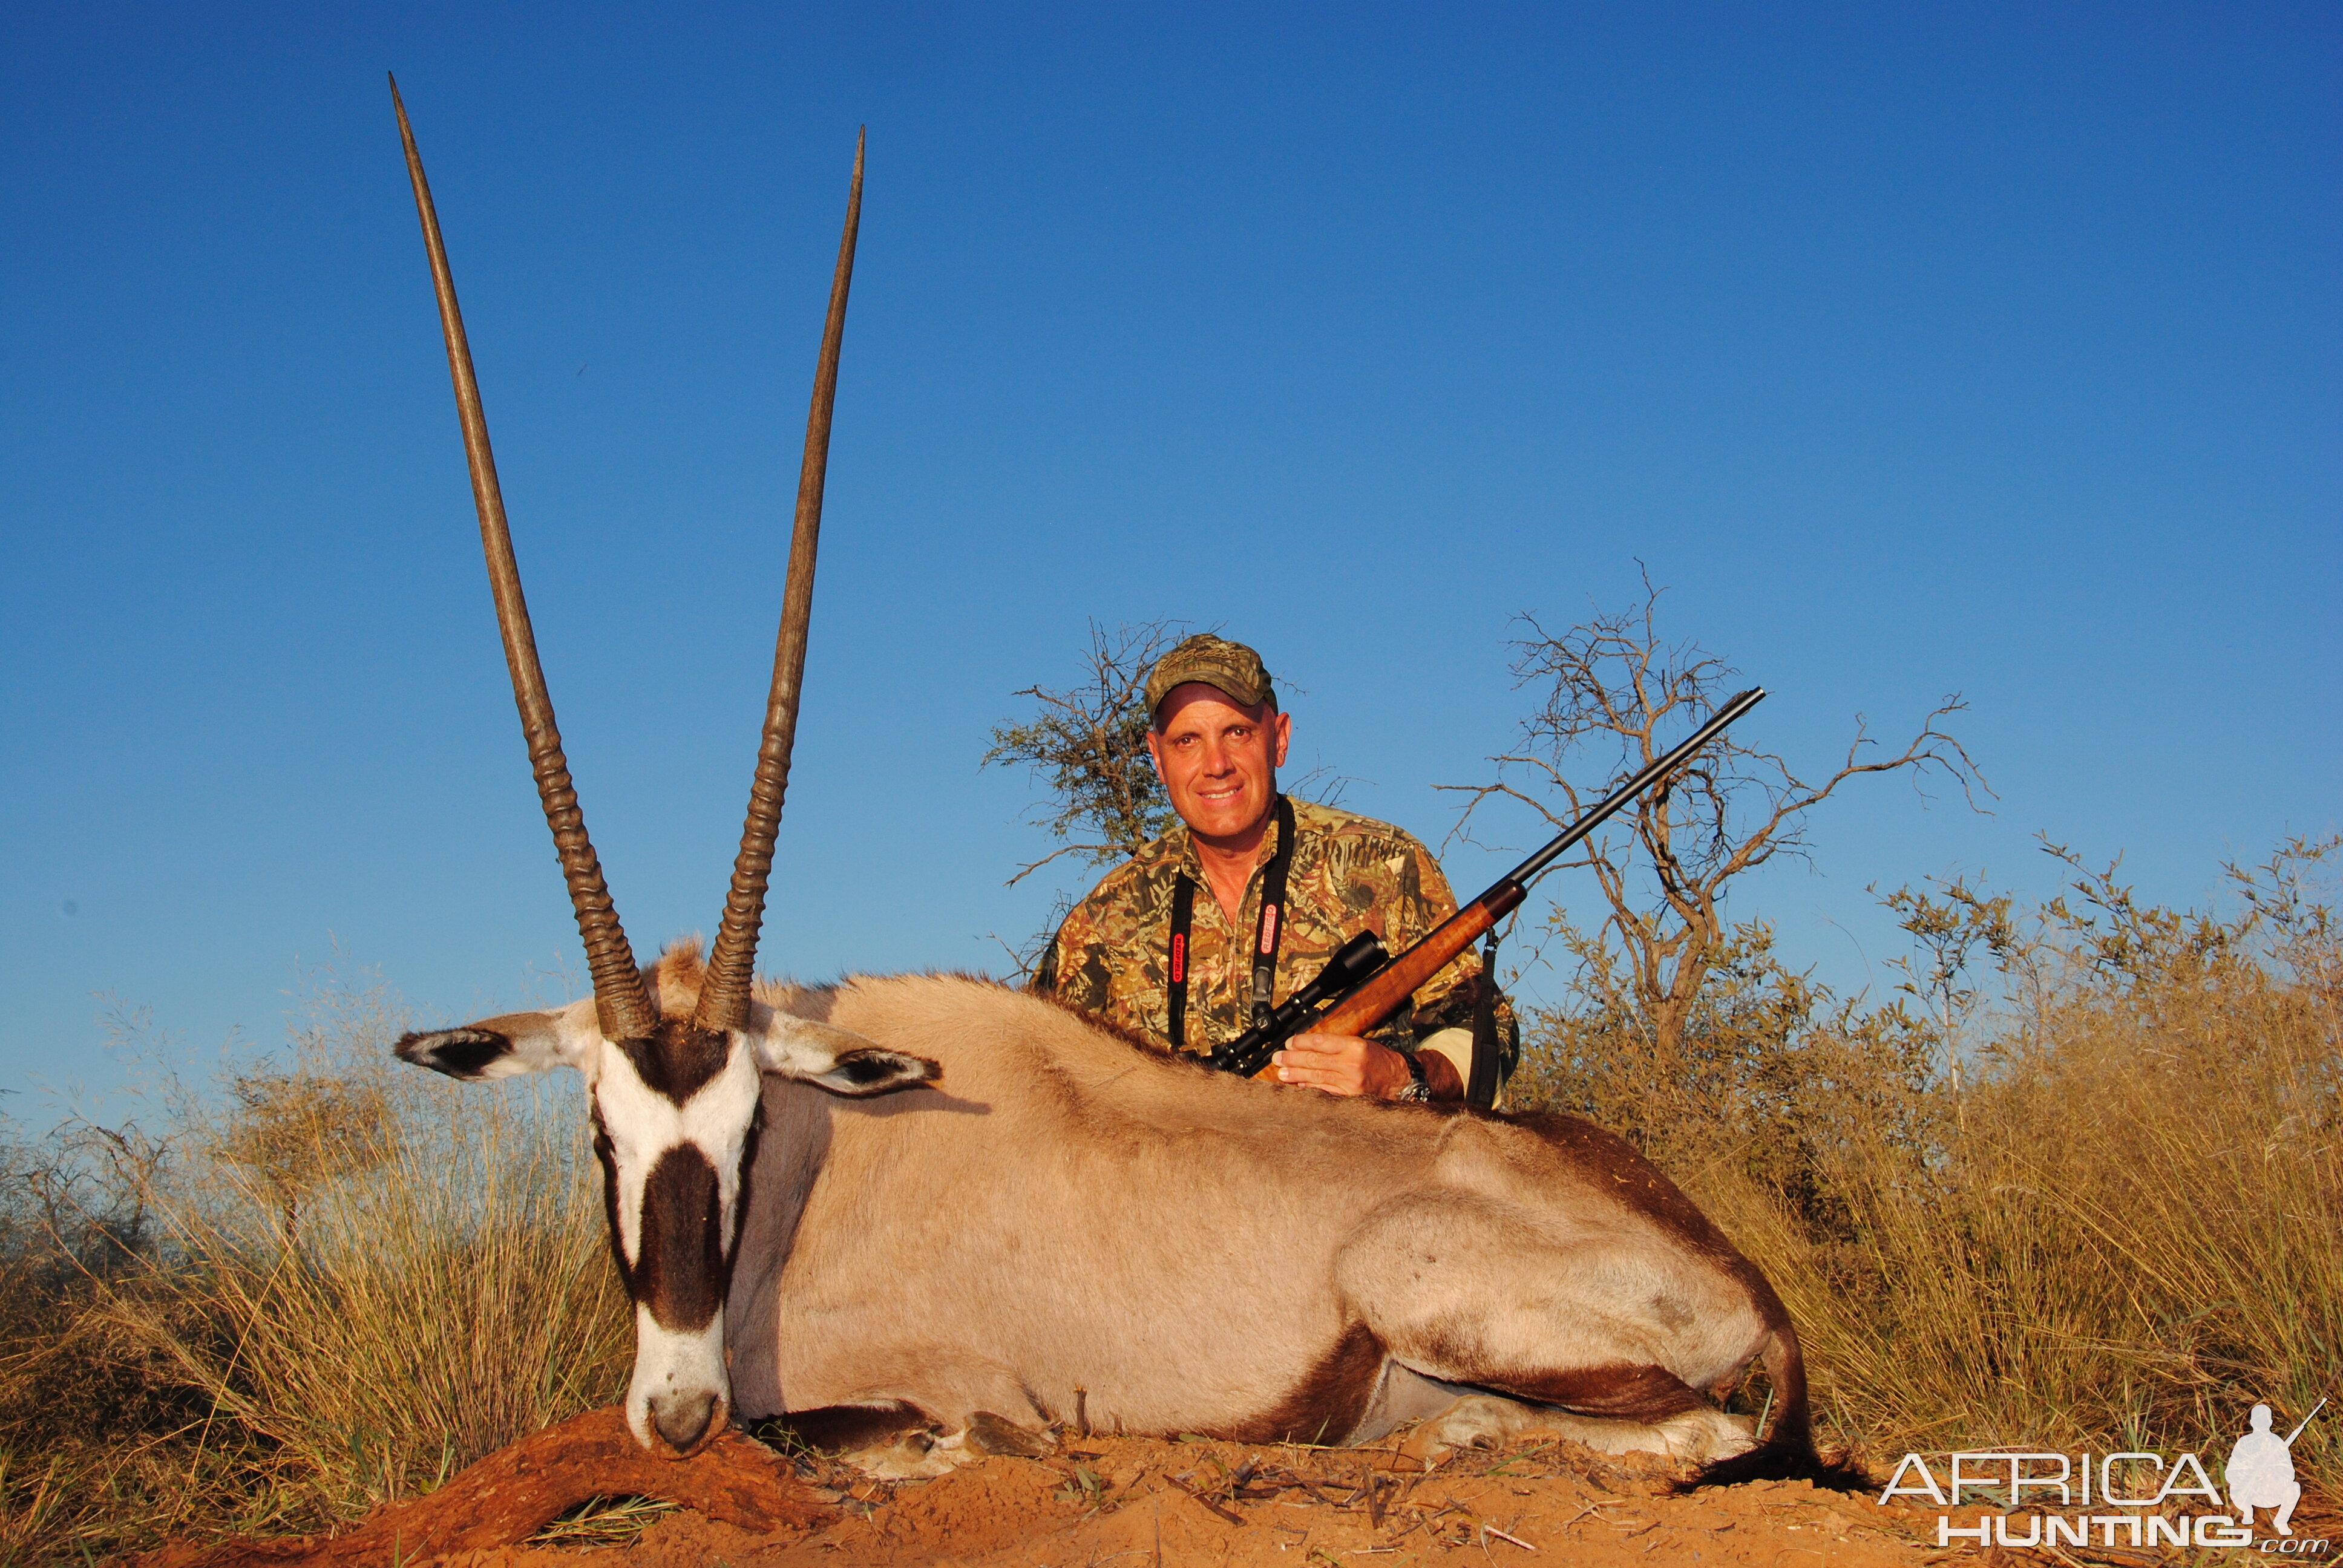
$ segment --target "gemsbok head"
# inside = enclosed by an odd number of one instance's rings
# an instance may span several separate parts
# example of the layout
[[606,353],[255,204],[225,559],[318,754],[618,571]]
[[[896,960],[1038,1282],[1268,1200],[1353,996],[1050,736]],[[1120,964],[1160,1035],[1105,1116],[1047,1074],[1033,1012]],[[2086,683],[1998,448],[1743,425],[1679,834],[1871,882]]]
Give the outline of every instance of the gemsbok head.
[[762,1073],[799,1078],[841,1095],[867,1096],[930,1081],[938,1071],[932,1061],[878,1049],[859,1035],[774,1011],[750,994],[755,951],[789,765],[804,657],[839,355],[857,236],[863,161],[860,137],[812,397],[772,681],[742,840],[718,933],[695,995],[666,1012],[653,975],[637,966],[588,836],[533,641],[479,395],[441,234],[416,143],[394,81],[394,104],[429,259],[497,613],[531,763],[588,955],[594,997],[559,1009],[490,1017],[460,1028],[407,1034],[395,1048],[404,1060],[462,1079],[495,1078],[564,1065],[580,1070],[588,1087],[615,1255],[635,1308],[639,1345],[625,1410],[631,1431],[648,1449],[681,1455],[695,1452],[723,1428],[730,1410],[722,1311],[739,1226],[743,1174],[754,1153]]

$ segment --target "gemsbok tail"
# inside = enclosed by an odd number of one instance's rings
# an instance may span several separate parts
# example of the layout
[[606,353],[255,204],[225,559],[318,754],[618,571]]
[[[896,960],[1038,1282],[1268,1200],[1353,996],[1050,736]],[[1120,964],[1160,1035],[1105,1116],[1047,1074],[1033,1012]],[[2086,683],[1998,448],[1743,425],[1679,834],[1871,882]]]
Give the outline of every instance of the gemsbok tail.
[[1773,1324],[1762,1358],[1774,1389],[1772,1424],[1755,1449],[1707,1464],[1678,1491],[1764,1480],[1806,1480],[1818,1486],[1843,1492],[1869,1491],[1871,1480],[1842,1456],[1825,1460],[1815,1449],[1808,1388],[1801,1347],[1795,1326],[1777,1302],[1771,1302]]

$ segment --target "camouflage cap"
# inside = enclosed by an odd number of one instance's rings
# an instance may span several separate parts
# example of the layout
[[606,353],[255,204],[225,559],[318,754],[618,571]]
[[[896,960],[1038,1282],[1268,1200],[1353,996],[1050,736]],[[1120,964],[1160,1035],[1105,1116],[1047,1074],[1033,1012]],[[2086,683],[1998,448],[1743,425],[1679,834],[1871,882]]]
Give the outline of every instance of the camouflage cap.
[[1157,662],[1147,681],[1145,695],[1151,719],[1171,691],[1182,684],[1199,682],[1213,686],[1241,706],[1249,708],[1275,700],[1272,679],[1257,653],[1250,647],[1204,632],[1185,638]]

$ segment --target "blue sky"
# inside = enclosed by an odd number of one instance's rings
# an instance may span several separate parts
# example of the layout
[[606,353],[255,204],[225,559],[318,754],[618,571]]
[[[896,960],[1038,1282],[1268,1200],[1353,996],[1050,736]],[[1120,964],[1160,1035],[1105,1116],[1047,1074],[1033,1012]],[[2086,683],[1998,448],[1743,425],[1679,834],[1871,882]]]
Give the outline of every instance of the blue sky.
[[[511,1005],[582,970],[498,656],[427,278],[383,78],[398,73],[447,226],[546,664],[591,827],[638,949],[714,923],[754,755],[807,391],[856,126],[870,126],[865,226],[845,351],[808,691],[763,960],[790,973],[997,963],[986,932],[1031,930],[1052,890],[1001,883],[1038,849],[1026,779],[976,765],[1019,687],[1069,678],[1088,622],[1177,616],[1253,640],[1292,691],[1299,759],[1358,777],[1344,801],[1441,841],[1454,810],[1431,786],[1477,778],[1524,709],[1505,668],[1512,617],[1624,604],[1647,565],[1675,634],[1696,638],[1776,691],[1747,728],[1804,765],[1829,762],[1859,711],[1890,735],[1960,690],[1965,738],[2000,794],[1990,818],[1873,782],[1817,818],[1813,867],[1776,866],[1734,896],[1834,983],[1882,985],[1896,934],[1864,890],[1958,869],[2033,895],[2056,885],[2031,837],[2046,829],[2171,901],[2208,898],[2221,860],[2338,826],[2338,503],[2343,503],[2343,14],[2328,6],[793,8],[15,6],[0,17],[6,317],[0,323],[0,1089],[113,1081],[99,996],[146,1005],[192,1050],[277,1039],[297,968],[339,950],[437,1017]],[[1469,894],[1509,859],[1460,849],[1450,869]]]

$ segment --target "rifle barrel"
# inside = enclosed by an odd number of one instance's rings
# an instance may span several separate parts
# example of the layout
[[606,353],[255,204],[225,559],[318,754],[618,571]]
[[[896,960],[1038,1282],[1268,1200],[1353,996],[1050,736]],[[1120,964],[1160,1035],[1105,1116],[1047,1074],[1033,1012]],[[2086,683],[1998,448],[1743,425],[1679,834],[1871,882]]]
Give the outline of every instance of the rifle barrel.
[[1751,689],[1734,697],[1688,739],[1643,769],[1619,789],[1470,903],[1341,998],[1309,1027],[1331,1034],[1362,1034],[1383,1020],[1452,960],[1523,900],[1529,884],[1561,854],[1672,770],[1765,698],[1764,689]]
[[1767,695],[1763,688],[1752,688],[1735,696],[1687,739],[1640,770],[1618,790],[1572,823],[1565,830],[1508,873],[1490,892],[1493,894],[1507,882],[1524,888],[1563,853],[1756,705]]

